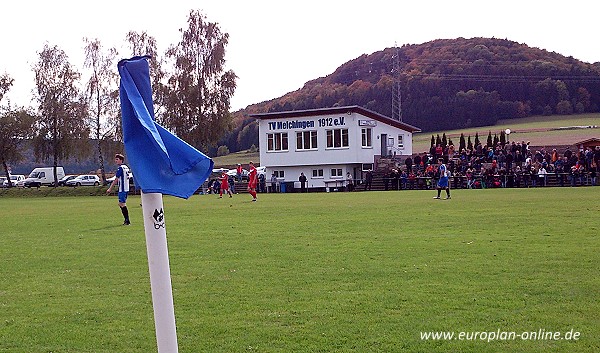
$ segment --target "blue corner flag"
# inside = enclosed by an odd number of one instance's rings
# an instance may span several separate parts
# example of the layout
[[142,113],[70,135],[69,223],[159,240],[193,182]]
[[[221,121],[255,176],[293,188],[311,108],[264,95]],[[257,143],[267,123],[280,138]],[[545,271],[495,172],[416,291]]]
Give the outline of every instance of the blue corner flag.
[[121,79],[120,84],[120,97],[122,116],[124,145],[133,174],[135,183],[144,193],[159,193],[188,199],[198,189],[211,173],[214,163],[211,159],[155,122],[149,71],[148,56],[141,56],[123,60],[118,63],[118,68]]

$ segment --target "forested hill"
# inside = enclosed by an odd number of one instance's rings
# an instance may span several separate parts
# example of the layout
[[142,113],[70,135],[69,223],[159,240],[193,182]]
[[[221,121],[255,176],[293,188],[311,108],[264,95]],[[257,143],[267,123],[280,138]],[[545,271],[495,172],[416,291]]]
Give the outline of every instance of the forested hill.
[[248,118],[248,114],[257,113],[308,109],[348,105],[358,105],[391,117],[394,62],[398,64],[403,121],[427,131],[472,127],[494,124],[497,120],[538,115],[567,114],[600,111],[600,61],[592,64],[558,54],[505,39],[485,38],[438,39],[427,43],[385,49],[368,55],[363,55],[342,65],[330,75],[307,82],[302,88],[278,98],[249,106],[235,113],[237,127],[223,142],[233,151],[247,149],[253,144],[257,145],[257,127]]

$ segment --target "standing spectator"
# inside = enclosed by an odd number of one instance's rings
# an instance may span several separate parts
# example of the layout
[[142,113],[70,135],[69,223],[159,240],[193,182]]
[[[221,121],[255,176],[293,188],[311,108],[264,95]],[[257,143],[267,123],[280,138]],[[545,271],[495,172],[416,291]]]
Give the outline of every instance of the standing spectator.
[[397,190],[398,178],[398,174],[396,169],[392,169],[389,174],[390,188],[393,190]]
[[415,189],[416,187],[417,178],[413,170],[412,172],[408,174],[408,180],[410,187],[410,189]]
[[541,165],[538,171],[538,176],[540,183],[541,186],[546,186],[546,182],[547,172],[543,165]]
[[373,175],[372,170],[368,169],[365,176],[365,190],[371,190]]
[[468,168],[466,171],[467,188],[471,190],[474,186],[474,182],[475,180],[474,176],[474,172],[471,167],[468,167]]
[[301,192],[304,193],[307,191],[306,188],[307,179],[303,172],[301,172],[299,179],[300,184],[301,188]]
[[407,171],[402,170],[400,176],[401,188],[405,190],[407,189],[408,175],[406,172]]
[[564,186],[564,162],[560,155],[554,164],[554,169],[556,177],[556,179],[561,187]]
[[448,145],[447,148],[448,161],[451,161],[454,157],[455,153],[455,149],[454,145]]
[[418,171],[419,171],[422,161],[422,159],[420,155],[418,153],[414,158],[414,165],[417,170]]
[[551,163],[556,163],[559,159],[560,158],[558,153],[556,149],[554,149],[552,150],[551,159]]
[[236,174],[238,181],[239,182],[243,181],[242,180],[243,169],[241,164],[238,163],[236,169]]
[[572,152],[569,147],[567,147],[564,153],[564,157],[567,157],[565,158],[570,159],[572,156]]
[[212,183],[209,183],[209,189],[210,193],[216,194],[220,192],[221,185],[218,178],[212,180]]
[[412,167],[413,161],[411,157],[412,156],[408,156],[405,161],[406,169],[407,173],[411,174],[410,173],[412,172]]
[[347,172],[346,178],[346,182],[347,190],[349,191],[353,191],[354,189],[353,177],[352,176],[350,172]]
[[253,197],[252,202],[256,202],[257,200],[257,194],[256,190],[258,181],[257,171],[252,161],[249,162],[248,185],[248,191],[251,195]]
[[259,174],[258,175],[258,192],[265,193],[266,191],[266,181],[265,174],[263,173]]
[[386,172],[383,176],[384,186],[384,190],[388,192],[389,186],[390,177],[388,172]]
[[228,179],[229,189],[230,189],[232,194],[235,194],[235,179],[232,175],[228,175]]
[[596,146],[595,149],[593,157],[594,161],[597,170],[597,172],[599,167],[600,169],[600,146]]
[[277,190],[277,178],[275,172],[273,172],[271,178],[270,183],[271,181],[271,188],[270,192],[273,193],[275,193]]

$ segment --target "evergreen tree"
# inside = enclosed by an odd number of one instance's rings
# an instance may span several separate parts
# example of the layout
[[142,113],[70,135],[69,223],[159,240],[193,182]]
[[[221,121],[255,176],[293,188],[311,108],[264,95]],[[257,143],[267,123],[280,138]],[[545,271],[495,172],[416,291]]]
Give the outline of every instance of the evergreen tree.
[[465,140],[464,133],[461,133],[459,143],[459,152],[463,152],[461,151],[466,148],[466,144]]
[[470,134],[468,137],[467,149],[472,151],[473,149],[473,143],[472,145]]
[[492,135],[491,137],[491,132],[490,130],[488,135],[486,145],[487,143],[487,147],[491,147],[493,146]]

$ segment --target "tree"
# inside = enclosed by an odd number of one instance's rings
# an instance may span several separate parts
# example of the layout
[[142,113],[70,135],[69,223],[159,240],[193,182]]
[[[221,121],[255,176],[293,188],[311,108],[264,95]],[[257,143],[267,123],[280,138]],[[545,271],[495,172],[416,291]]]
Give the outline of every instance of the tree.
[[461,133],[459,141],[459,152],[461,152],[466,148],[466,144],[464,135],[465,134]]
[[431,138],[430,144],[430,148],[434,147],[435,145],[435,140],[436,142],[434,135],[432,135]]
[[441,146],[444,147],[448,145],[448,141],[446,136],[444,132],[441,139]]
[[473,143],[472,145],[470,134],[468,137],[467,149],[471,151],[473,150]]
[[499,141],[502,146],[504,147],[506,143],[506,135],[505,130],[501,130],[500,133],[500,138],[499,136],[500,141]]
[[205,16],[195,9],[189,12],[188,29],[180,29],[182,36],[181,41],[168,49],[165,56],[173,62],[173,71],[167,75],[167,89],[165,101],[165,111],[164,120],[165,126],[192,145],[205,150],[210,146],[215,144],[225,133],[231,129],[230,100],[236,88],[236,76],[232,70],[224,71],[225,59],[225,49],[228,43],[229,34],[221,32],[217,23],[208,22]]
[[0,102],[1,102],[5,94],[9,91],[13,84],[14,80],[8,74],[4,74],[0,76]]
[[84,157],[88,152],[89,129],[85,121],[87,106],[85,98],[81,96],[76,86],[80,78],[80,74],[72,67],[65,52],[56,46],[51,47],[47,43],[39,54],[39,60],[33,68],[35,75],[36,90],[34,98],[38,103],[38,118],[35,125],[36,134],[33,140],[36,160],[47,161],[52,158],[55,180],[57,180],[56,169],[58,162],[68,158],[72,155],[76,157]]
[[[163,117],[164,111],[164,103],[168,91],[162,81],[165,77],[165,73],[162,68],[163,62],[162,58],[158,54],[156,39],[144,31],[140,33],[133,31],[129,31],[126,36],[126,40],[129,44],[131,52],[131,56],[150,56],[149,65],[151,83],[153,88],[153,96],[154,110],[156,121],[164,125],[164,121]],[[123,135],[120,133],[119,138]]]
[[475,148],[480,145],[480,141],[479,139],[478,132],[476,132],[474,140],[474,144]]
[[117,52],[115,48],[109,48],[104,52],[100,42],[97,38],[92,40],[85,38],[85,58],[84,67],[91,69],[91,75],[87,84],[87,88],[89,103],[89,125],[92,129],[92,133],[96,142],[96,157],[98,161],[100,169],[102,182],[106,180],[104,159],[107,154],[103,147],[114,140],[114,132],[119,124],[118,77],[117,73],[115,72]]
[[493,142],[491,134],[491,131],[489,131],[486,143],[488,148],[493,146]]
[[23,158],[21,152],[21,148],[32,136],[34,121],[34,117],[23,108],[16,110],[11,110],[10,107],[0,112],[0,160],[3,170],[10,184],[10,177],[9,164],[20,162]]
[[224,156],[229,154],[230,152],[228,147],[224,145],[222,145],[218,147],[217,152],[217,156]]

